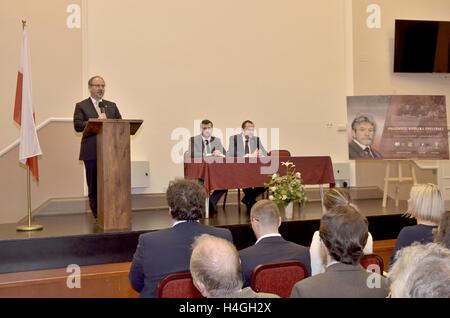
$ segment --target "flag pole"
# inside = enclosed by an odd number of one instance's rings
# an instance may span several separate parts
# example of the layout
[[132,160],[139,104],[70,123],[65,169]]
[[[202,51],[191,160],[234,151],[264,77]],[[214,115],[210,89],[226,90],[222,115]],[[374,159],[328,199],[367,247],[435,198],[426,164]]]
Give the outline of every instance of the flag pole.
[[[28,225],[20,226],[17,227],[16,230],[22,232],[34,231],[38,231],[43,229],[43,226],[38,224],[33,225],[32,223],[31,196],[31,172],[30,167],[27,163],[27,199],[28,221]],[[23,30],[25,29],[26,25],[26,20],[22,20],[22,24]]]
[[38,224],[32,224],[32,220],[31,199],[31,171],[29,166],[27,164],[27,200],[28,220],[28,225],[20,226],[17,227],[16,230],[22,232],[34,231],[38,231],[43,229],[43,226]]

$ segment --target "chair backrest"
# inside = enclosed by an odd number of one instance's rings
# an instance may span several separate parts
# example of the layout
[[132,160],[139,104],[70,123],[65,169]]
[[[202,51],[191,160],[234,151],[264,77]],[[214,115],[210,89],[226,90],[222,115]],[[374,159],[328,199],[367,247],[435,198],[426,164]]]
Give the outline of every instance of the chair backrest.
[[273,150],[269,152],[269,156],[288,157],[292,156],[291,155],[290,151],[288,150]]
[[384,267],[384,263],[383,258],[376,254],[368,254],[363,256],[360,262],[360,263],[366,270],[370,265],[374,265],[378,266],[380,271],[379,274],[383,275]]
[[309,275],[305,265],[298,261],[288,261],[284,262],[265,264],[257,266],[253,272],[251,278],[251,287],[254,291],[259,292],[272,293],[284,298],[290,297],[291,291],[295,284],[305,278]]
[[170,274],[163,279],[159,284],[157,288],[157,298],[201,298],[203,297],[194,285],[190,272],[181,272],[179,273],[174,273]]

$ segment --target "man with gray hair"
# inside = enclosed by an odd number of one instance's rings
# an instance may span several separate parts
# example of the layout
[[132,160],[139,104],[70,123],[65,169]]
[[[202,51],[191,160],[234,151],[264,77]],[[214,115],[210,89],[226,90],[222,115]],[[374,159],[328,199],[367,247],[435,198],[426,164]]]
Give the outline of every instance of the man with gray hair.
[[250,287],[243,289],[243,282],[239,255],[234,245],[226,240],[206,234],[203,234],[195,240],[190,261],[190,271],[193,279],[193,283],[203,296],[209,298],[277,298],[278,296],[271,294],[254,292]]
[[450,250],[436,243],[430,243],[426,245],[417,244],[404,248],[397,253],[397,260],[389,272],[388,277],[391,283],[390,288],[392,298],[450,298]]
[[369,159],[382,158],[382,155],[372,147],[375,138],[376,126],[375,121],[366,115],[360,115],[353,120],[352,125],[352,140],[349,144],[349,159]]

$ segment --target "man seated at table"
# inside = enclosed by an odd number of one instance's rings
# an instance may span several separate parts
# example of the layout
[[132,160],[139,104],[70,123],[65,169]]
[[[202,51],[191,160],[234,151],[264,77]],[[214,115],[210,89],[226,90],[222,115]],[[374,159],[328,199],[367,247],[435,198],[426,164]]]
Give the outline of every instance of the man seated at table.
[[[254,135],[255,131],[255,126],[253,122],[249,120],[247,120],[242,123],[242,133],[230,137],[229,144],[228,156],[233,157],[247,157],[245,158],[267,156],[268,153],[262,144],[260,138]],[[265,192],[267,188],[261,187],[254,188],[249,188],[243,189],[245,196],[241,201],[247,206],[247,213],[250,213],[251,208],[255,203],[257,197]]]
[[[212,135],[213,131],[213,124],[210,120],[206,119],[201,122],[200,128],[201,130],[201,134],[190,138],[189,145],[189,149],[187,154],[191,159],[198,158],[210,157],[214,156],[219,157],[225,155],[226,151],[222,144],[221,139]],[[215,212],[217,209],[217,204],[220,199],[228,190],[214,190],[209,199],[209,206],[210,212]],[[198,180],[203,184],[204,180]]]

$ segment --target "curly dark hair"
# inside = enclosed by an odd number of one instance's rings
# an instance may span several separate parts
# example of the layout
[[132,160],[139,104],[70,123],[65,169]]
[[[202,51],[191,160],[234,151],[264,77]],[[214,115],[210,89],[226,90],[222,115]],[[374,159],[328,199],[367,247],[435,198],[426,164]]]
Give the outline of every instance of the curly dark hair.
[[205,189],[196,181],[192,180],[179,179],[170,182],[166,194],[167,202],[170,208],[172,218],[176,220],[199,220],[202,216],[202,211],[205,205],[206,193]]
[[326,213],[322,218],[320,226],[320,237],[327,248],[330,255],[333,259],[341,263],[354,265],[358,264],[363,254],[363,250],[367,242],[368,236],[368,222],[366,218],[360,214],[356,207],[351,205],[337,206]]

